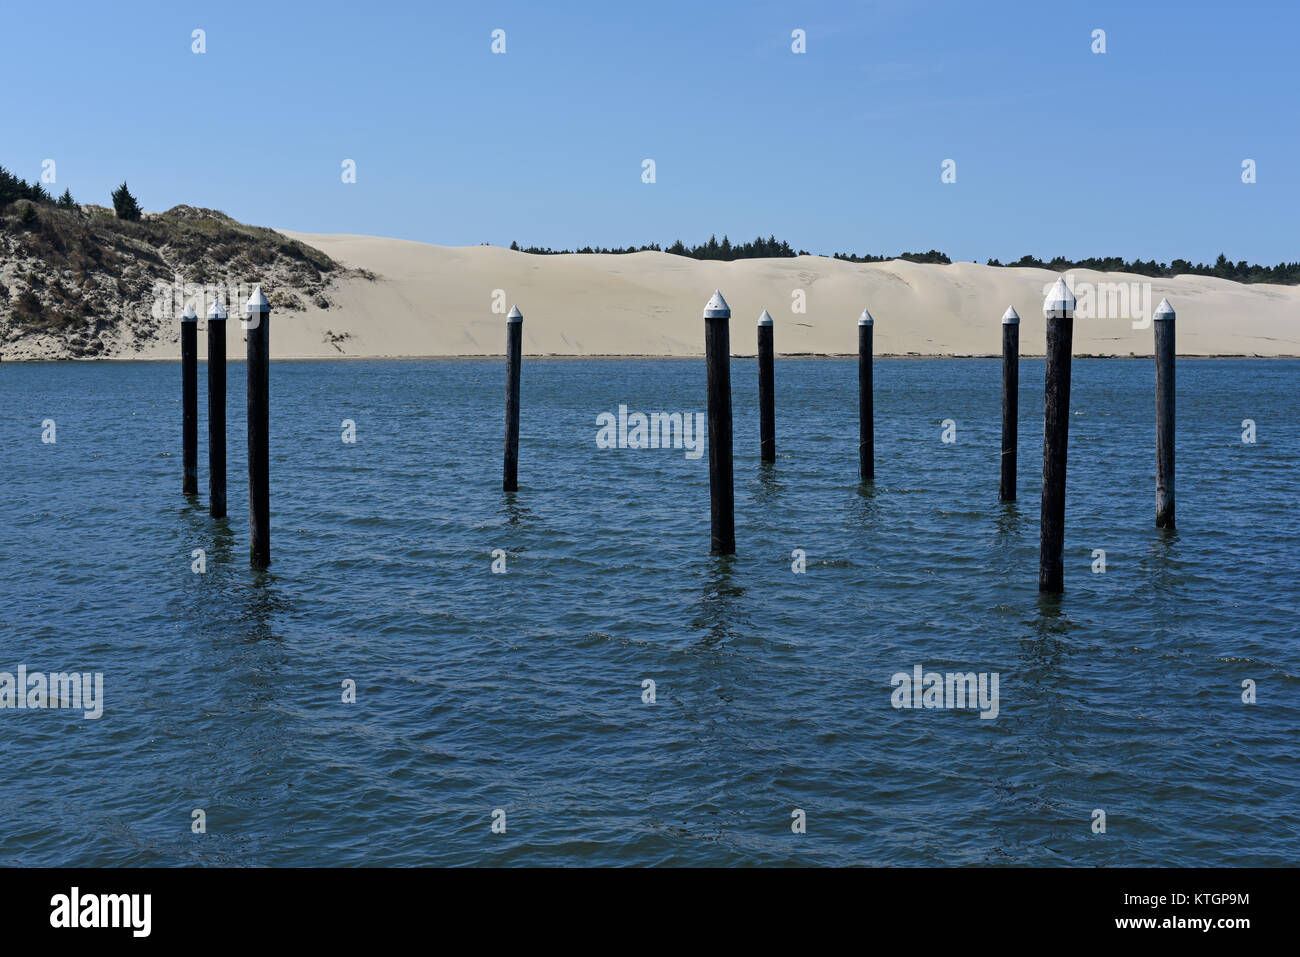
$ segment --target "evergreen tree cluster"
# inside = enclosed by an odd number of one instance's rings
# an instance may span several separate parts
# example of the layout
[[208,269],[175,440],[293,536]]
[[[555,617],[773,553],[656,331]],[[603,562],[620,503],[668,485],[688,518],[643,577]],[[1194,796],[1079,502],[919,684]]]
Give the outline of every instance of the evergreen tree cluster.
[[15,176],[4,168],[0,166],[0,210],[18,200],[25,200],[42,205],[52,204],[54,200],[40,183],[29,184],[24,180]]
[[550,255],[575,254],[623,254],[648,251],[660,251],[701,260],[731,261],[739,259],[793,257],[808,254],[806,250],[795,251],[785,242],[778,242],[773,235],[764,240],[761,236],[750,242],[732,245],[727,235],[719,242],[714,234],[708,241],[697,246],[687,246],[679,238],[670,246],[665,248],[656,243],[640,246],[629,246],[625,248],[584,247],[576,250],[554,250],[548,247],[520,247],[517,242],[512,242],[509,249],[531,254]]
[[[68,188],[56,201],[40,182],[29,183],[0,166],[0,212],[12,203],[24,200],[31,204],[57,207],[69,210],[79,208]],[[124,183],[110,195],[118,218],[129,221],[140,221],[142,212],[138,202]],[[35,214],[33,209],[30,213],[25,209],[22,214],[28,222]]]
[[537,255],[599,254],[625,254],[648,251],[664,251],[657,243],[638,247],[630,246],[623,248],[614,247],[608,248],[597,246],[586,246],[576,250],[561,249],[557,250],[549,247],[520,247],[517,242],[512,242],[509,248],[514,251]]
[[749,242],[733,245],[725,234],[721,242],[716,239],[716,235],[711,235],[707,242],[694,247],[687,247],[678,239],[666,252],[702,260],[731,261],[739,259],[766,258],[787,258],[809,254],[802,249],[797,252],[784,241],[778,242],[773,235],[765,239],[760,236]]
[[[1196,264],[1184,259],[1174,259],[1169,264],[1138,259],[1129,262],[1122,257],[1092,257],[1075,261],[1060,256],[1044,261],[1028,254],[1015,262],[1002,263],[997,259],[988,259],[988,266],[1030,266],[1060,271],[1083,269],[1107,272],[1124,272],[1153,277],[1171,277],[1182,274],[1205,275],[1246,283],[1300,284],[1300,262],[1282,262],[1275,266],[1263,266],[1240,261],[1234,264],[1221,253],[1213,265]],[[510,250],[540,255],[581,254],[622,254],[649,251],[661,251],[700,260],[730,261],[742,259],[791,257],[810,254],[804,250],[795,251],[786,241],[778,241],[772,236],[734,245],[725,234],[721,242],[713,234],[707,242],[694,246],[685,245],[680,239],[665,248],[654,242],[648,245],[609,248],[588,246],[575,250],[531,246],[522,247],[516,242],[511,242]],[[933,249],[923,253],[904,252],[893,256],[835,252],[833,259],[856,263],[879,263],[897,259],[918,263],[951,264],[951,259],[943,252]]]
[[1108,272],[1124,272],[1153,277],[1171,277],[1183,274],[1210,276],[1245,283],[1300,284],[1300,262],[1282,262],[1273,267],[1247,263],[1244,259],[1234,264],[1221,252],[1213,265],[1194,263],[1184,259],[1174,259],[1168,264],[1138,259],[1127,261],[1121,257],[1092,257],[1075,261],[1058,256],[1047,262],[1029,254],[1014,262],[1003,263],[994,258],[987,261],[988,266],[1022,266],[1046,268],[1059,272],[1074,269],[1085,269]]
[[833,258],[849,262],[860,263],[883,262],[896,259],[919,263],[950,264],[951,260],[947,255],[934,249],[924,253],[904,252],[895,256],[876,256],[869,254],[863,255],[839,253],[835,253]]

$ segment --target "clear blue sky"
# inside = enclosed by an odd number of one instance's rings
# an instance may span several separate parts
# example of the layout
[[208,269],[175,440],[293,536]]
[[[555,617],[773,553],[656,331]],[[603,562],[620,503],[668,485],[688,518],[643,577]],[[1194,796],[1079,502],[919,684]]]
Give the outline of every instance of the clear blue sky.
[[[294,230],[385,235],[444,244],[620,245],[770,234],[817,253],[940,249],[960,259],[1111,255],[1210,260],[1218,253],[1268,264],[1300,259],[1296,214],[1300,211],[1300,3],[1164,3],[785,2],[777,3],[506,3],[358,2],[58,3],[6,0],[0,164],[33,181],[47,157],[57,161],[56,193],[68,186],[79,201],[107,204],[110,189],[125,178],[149,211],[184,203],[219,208],[244,221]],[[207,53],[191,53],[191,32],[205,29]],[[506,54],[491,53],[491,32],[506,30]],[[342,160],[356,160],[357,183],[341,182]],[[806,30],[807,53],[790,51],[795,28]],[[641,182],[644,158],[655,159],[657,183]],[[1091,53],[1093,29],[1106,31],[1106,53]],[[957,182],[941,183],[943,160],[955,159]],[[1257,163],[1257,183],[1242,184],[1241,163]]]

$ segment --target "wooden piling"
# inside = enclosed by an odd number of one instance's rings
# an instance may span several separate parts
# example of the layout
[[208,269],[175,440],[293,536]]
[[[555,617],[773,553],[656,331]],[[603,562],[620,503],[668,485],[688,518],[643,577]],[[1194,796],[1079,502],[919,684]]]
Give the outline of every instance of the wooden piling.
[[227,313],[222,301],[216,300],[209,309],[207,316],[207,379],[210,517],[218,519],[227,517],[226,472],[226,325]]
[[253,566],[264,569],[270,565],[269,455],[269,326],[270,306],[259,285],[245,304],[247,355],[247,417],[249,496],[250,558]]
[[516,304],[507,316],[507,359],[508,375],[506,404],[503,490],[511,492],[518,490],[517,476],[520,405],[520,383],[523,316]]
[[182,315],[180,336],[182,371],[182,430],[183,494],[187,496],[197,495],[197,314],[192,304],[187,304]]
[[999,498],[1000,502],[1012,502],[1016,500],[1017,455],[1018,435],[1018,368],[1019,346],[1019,317],[1013,307],[1008,307],[1001,320],[1002,336],[1002,429]]
[[1068,438],[1073,315],[1077,301],[1062,278],[1058,280],[1043,302],[1046,321],[1046,374],[1040,541],[1039,592],[1058,594],[1063,591],[1063,550]]
[[707,416],[710,480],[711,528],[711,553],[723,555],[735,554],[732,413],[729,367],[729,328],[730,310],[719,290],[715,292],[704,309],[707,399]]
[[761,461],[768,463],[775,462],[774,363],[774,334],[773,321],[768,311],[764,310],[758,319],[757,336],[759,371],[759,393]]
[[874,482],[874,397],[873,374],[873,335],[874,319],[865,308],[858,320],[859,431],[859,475],[862,482]]
[[1156,379],[1157,528],[1175,529],[1175,312],[1166,299],[1162,299],[1154,314],[1154,328]]

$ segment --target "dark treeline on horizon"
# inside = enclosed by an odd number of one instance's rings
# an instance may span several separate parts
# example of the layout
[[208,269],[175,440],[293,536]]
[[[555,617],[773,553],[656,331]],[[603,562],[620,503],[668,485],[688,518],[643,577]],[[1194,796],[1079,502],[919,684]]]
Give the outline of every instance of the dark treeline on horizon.
[[[711,235],[708,241],[697,246],[687,246],[679,239],[666,248],[654,243],[638,247],[610,248],[588,246],[575,250],[554,250],[548,247],[520,247],[517,242],[512,242],[510,250],[539,255],[590,254],[624,254],[649,251],[663,252],[701,260],[724,261],[758,258],[792,258],[798,256],[812,255],[806,250],[796,250],[784,241],[777,241],[773,235],[765,239],[760,236],[749,242],[733,244],[725,234],[720,243],[715,235]],[[893,259],[903,259],[915,262],[950,263],[949,257],[936,250],[925,253],[904,252],[896,256],[854,256],[836,253],[834,258],[857,262],[883,262]]]
[[[1059,256],[1047,261],[1027,254],[1017,261],[1004,263],[995,258],[987,260],[986,265],[996,267],[1037,267],[1060,271],[1083,269],[1105,272],[1124,272],[1153,277],[1171,277],[1182,274],[1203,275],[1245,283],[1300,284],[1300,262],[1282,262],[1274,266],[1251,265],[1244,260],[1234,263],[1221,253],[1213,264],[1193,263],[1182,258],[1167,263],[1137,259],[1129,262],[1122,257],[1089,257],[1078,261]],[[647,245],[609,248],[588,246],[574,250],[532,246],[522,247],[516,242],[510,243],[511,250],[537,255],[594,254],[625,254],[648,251],[663,252],[701,260],[732,261],[742,259],[792,257],[811,254],[804,250],[795,251],[787,242],[759,237],[750,242],[732,244],[726,234],[720,242],[713,234],[708,241],[697,246],[689,246],[678,240],[666,248],[654,242]],[[872,263],[899,260],[922,263],[951,264],[951,259],[941,251],[932,249],[924,253],[903,252],[897,255],[864,255],[835,252],[831,258],[854,263]]]
[[774,236],[764,239],[758,236],[754,241],[735,245],[725,235],[720,243],[714,234],[707,242],[694,247],[684,245],[680,239],[665,248],[656,243],[636,247],[610,248],[588,246],[575,250],[553,250],[548,247],[521,247],[513,241],[509,249],[537,255],[594,254],[623,254],[648,251],[663,252],[703,260],[731,261],[737,259],[795,257],[799,255],[810,255],[806,250],[795,251],[785,242],[778,242]]
[[68,189],[57,201],[39,182],[31,184],[15,176],[0,165],[0,210],[19,200],[27,200],[32,203],[43,205],[56,205],[66,209],[76,206]]
[[1059,256],[1049,261],[1044,261],[1028,255],[1015,262],[1002,263],[996,259],[988,259],[987,266],[1026,266],[1047,268],[1058,272],[1073,269],[1087,269],[1105,272],[1125,272],[1154,277],[1171,277],[1182,274],[1202,275],[1246,283],[1300,284],[1300,262],[1282,262],[1273,267],[1249,264],[1244,260],[1234,263],[1221,252],[1212,265],[1200,263],[1194,264],[1184,259],[1174,259],[1170,264],[1160,263],[1153,259],[1145,262],[1139,259],[1129,262],[1120,257],[1093,257],[1076,261],[1071,261]]
[[[23,223],[30,226],[36,220],[35,205],[55,206],[62,209],[78,209],[80,205],[73,198],[69,188],[56,200],[40,182],[28,183],[0,165],[0,213],[12,203],[25,200],[30,204],[22,210]],[[137,201],[124,183],[111,193],[111,197],[117,217],[124,220],[139,221],[143,213]]]

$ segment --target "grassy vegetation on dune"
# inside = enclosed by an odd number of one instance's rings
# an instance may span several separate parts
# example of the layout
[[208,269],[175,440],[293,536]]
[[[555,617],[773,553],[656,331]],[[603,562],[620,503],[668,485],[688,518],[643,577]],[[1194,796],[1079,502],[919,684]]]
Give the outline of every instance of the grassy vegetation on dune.
[[324,294],[331,279],[347,270],[322,252],[267,228],[245,225],[216,210],[180,205],[158,215],[143,214],[139,220],[122,219],[106,207],[20,198],[0,207],[0,351],[19,352],[18,344],[44,335],[59,340],[61,353],[76,357],[112,353],[121,342],[143,342],[165,332],[153,306],[159,286],[176,283],[214,285],[261,284],[275,310],[302,310],[308,300],[325,309],[329,304]]

